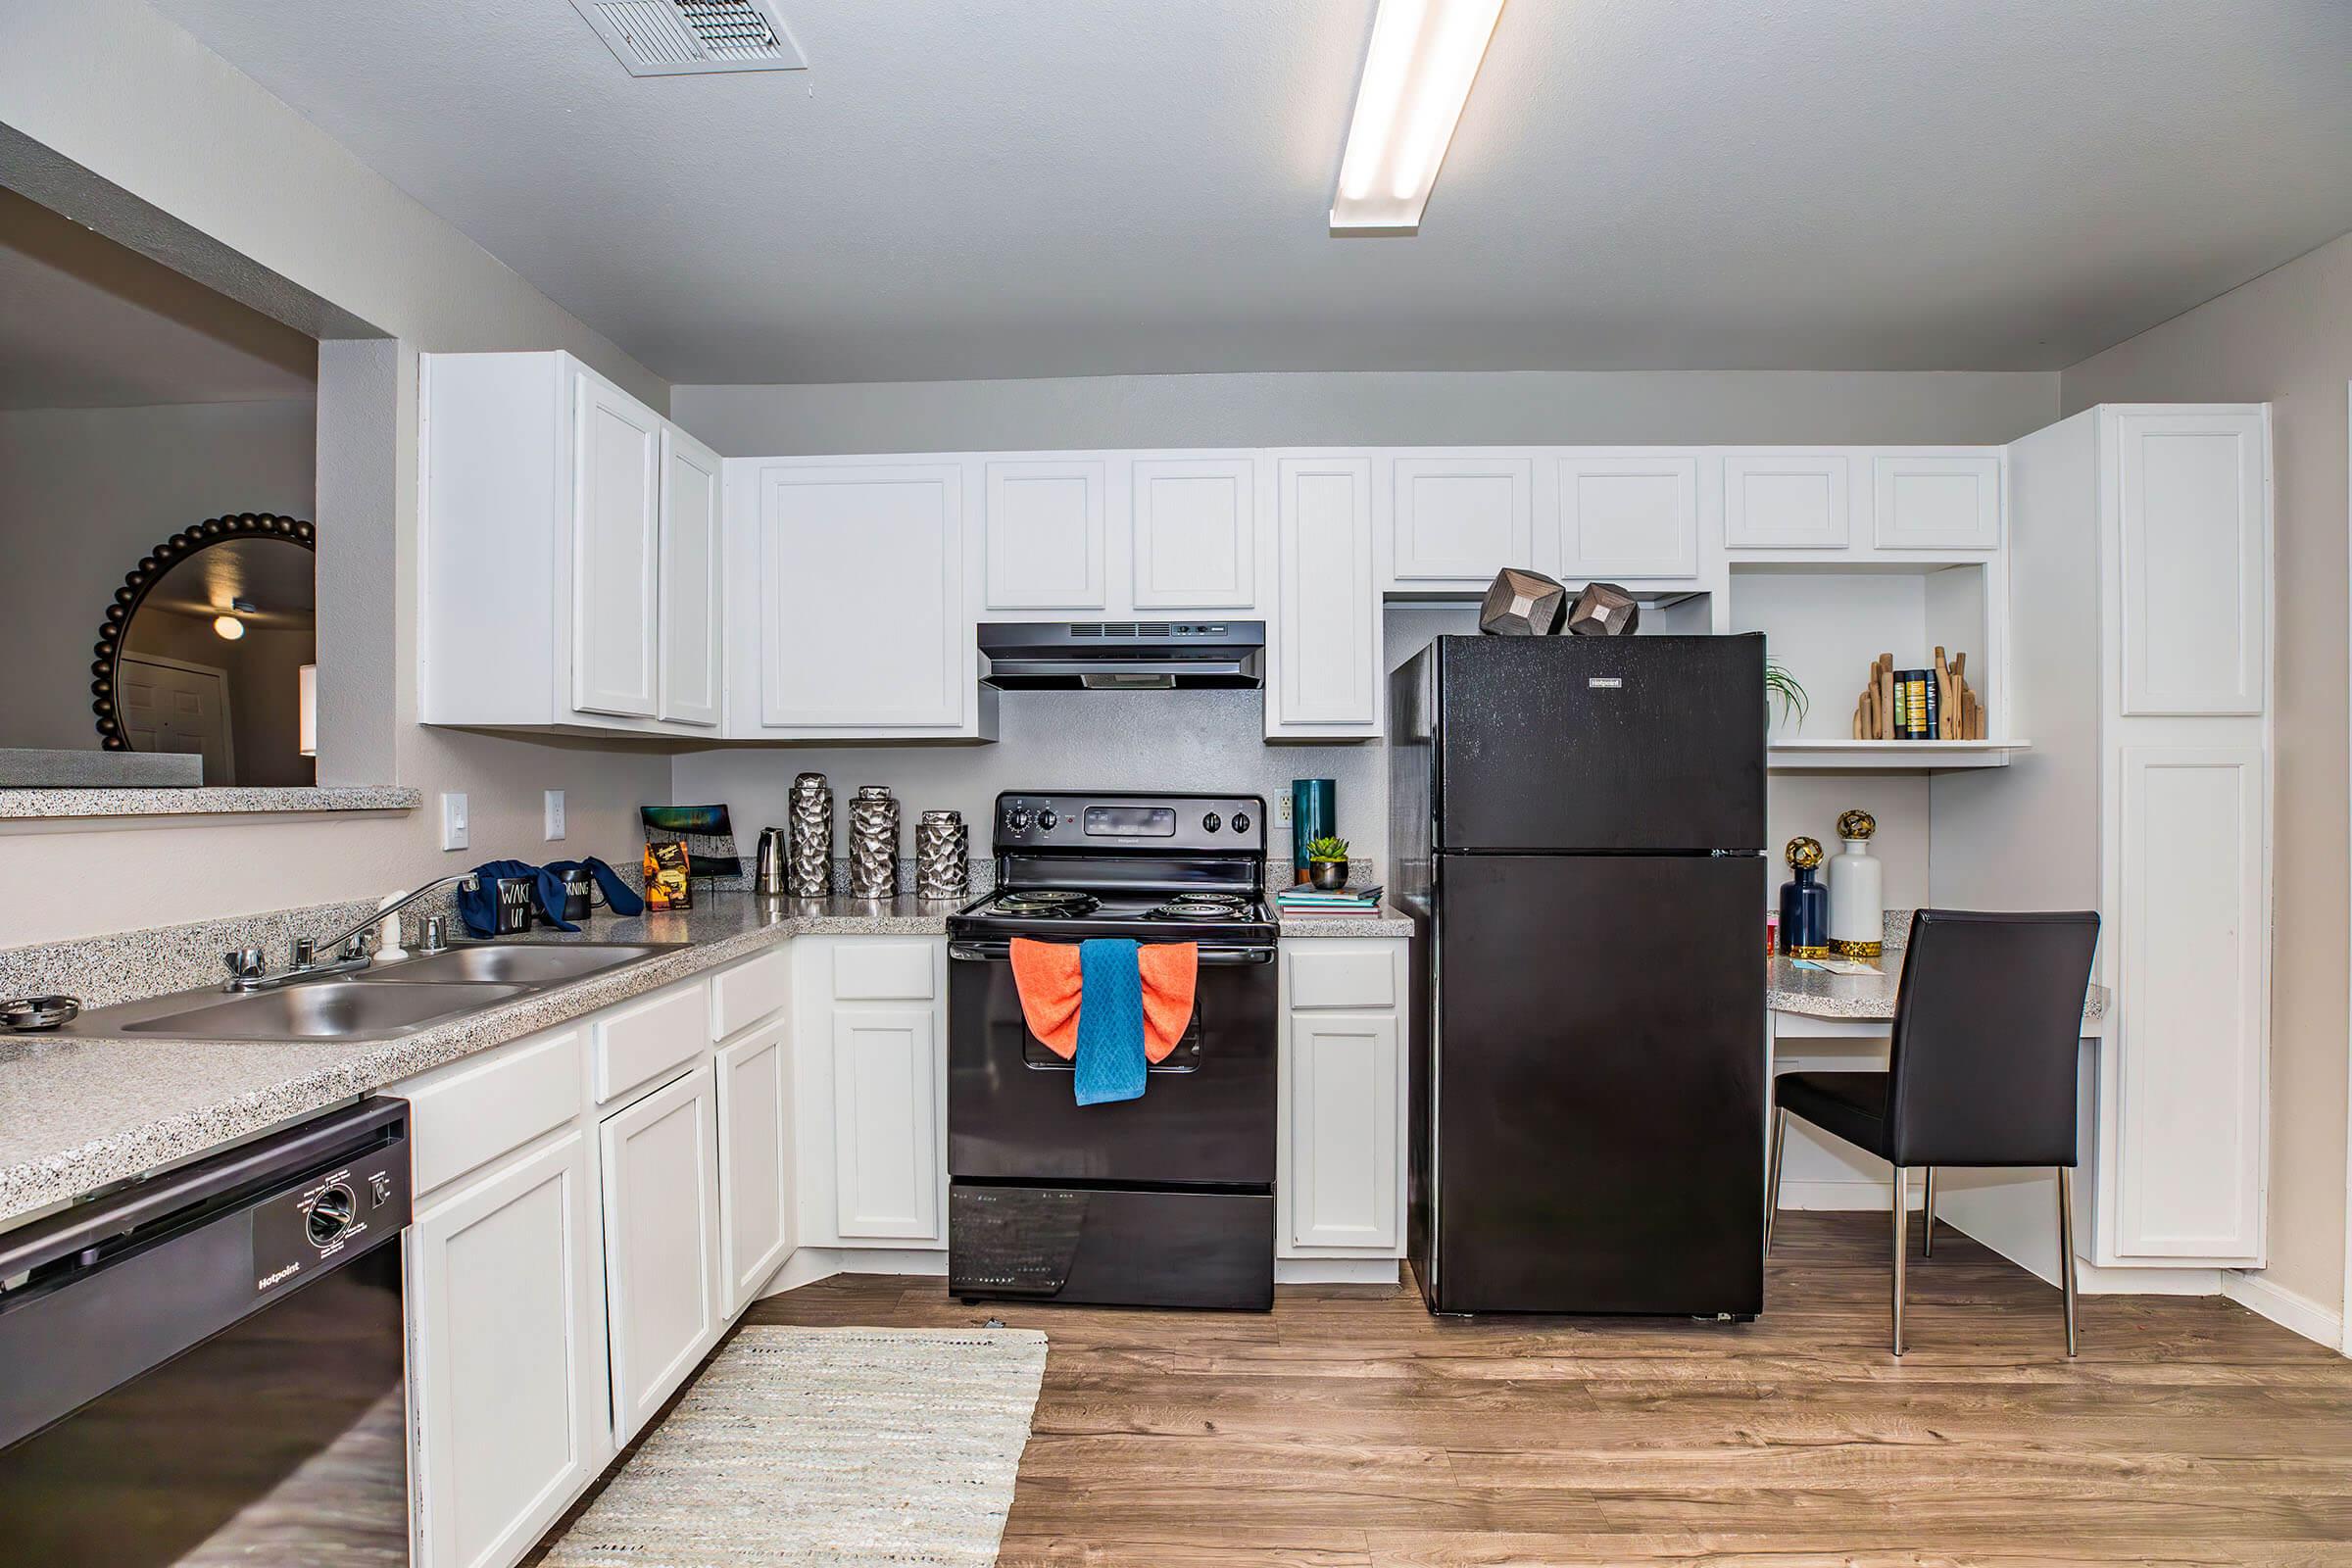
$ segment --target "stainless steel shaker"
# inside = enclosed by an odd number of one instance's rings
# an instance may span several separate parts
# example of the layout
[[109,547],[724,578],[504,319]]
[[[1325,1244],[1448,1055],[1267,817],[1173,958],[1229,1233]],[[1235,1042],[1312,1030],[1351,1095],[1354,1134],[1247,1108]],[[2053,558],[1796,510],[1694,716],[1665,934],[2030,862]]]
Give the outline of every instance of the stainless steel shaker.
[[786,836],[781,828],[769,826],[761,830],[758,844],[755,865],[754,891],[757,896],[781,897],[788,892]]

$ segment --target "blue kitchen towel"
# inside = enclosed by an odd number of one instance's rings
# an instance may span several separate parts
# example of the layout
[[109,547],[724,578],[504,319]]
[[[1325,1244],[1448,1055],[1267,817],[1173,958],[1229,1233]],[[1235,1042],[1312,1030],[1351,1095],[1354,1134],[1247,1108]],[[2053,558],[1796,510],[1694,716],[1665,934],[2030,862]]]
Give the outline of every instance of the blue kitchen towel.
[[477,887],[469,891],[461,885],[456,898],[458,910],[469,933],[476,938],[489,938],[498,934],[496,881],[505,878],[530,877],[536,881],[541,915],[557,929],[572,932],[579,928],[562,919],[564,890],[561,879],[548,869],[515,859],[488,861],[474,868]]
[[1145,1094],[1148,1075],[1138,943],[1129,939],[1093,939],[1080,943],[1081,999],[1075,1045],[1073,1081],[1076,1103],[1083,1105],[1139,1099]]

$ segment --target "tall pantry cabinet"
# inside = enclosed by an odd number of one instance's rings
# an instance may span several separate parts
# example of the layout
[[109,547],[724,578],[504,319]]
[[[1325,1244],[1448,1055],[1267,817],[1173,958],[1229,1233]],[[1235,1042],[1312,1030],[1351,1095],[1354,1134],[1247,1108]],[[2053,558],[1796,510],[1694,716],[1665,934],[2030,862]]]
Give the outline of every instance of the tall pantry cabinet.
[[2098,406],[2012,444],[2009,453],[2011,724],[2035,742],[1994,780],[1940,774],[1933,784],[1931,879],[1938,904],[1967,907],[2095,907],[2104,922],[2094,977],[2114,994],[2106,1034],[2084,1054],[2081,1255],[2102,1267],[2261,1267],[2265,1260],[2270,989],[2273,600],[2270,416],[2267,406]]

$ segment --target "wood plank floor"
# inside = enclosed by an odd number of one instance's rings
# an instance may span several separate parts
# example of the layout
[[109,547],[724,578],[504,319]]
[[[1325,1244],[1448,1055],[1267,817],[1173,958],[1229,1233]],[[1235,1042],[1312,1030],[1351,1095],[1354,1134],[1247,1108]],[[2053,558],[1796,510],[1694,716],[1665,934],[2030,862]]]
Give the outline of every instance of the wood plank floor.
[[1272,1314],[1198,1314],[958,1304],[936,1279],[841,1277],[756,1303],[751,1322],[937,1327],[998,1320],[1048,1332],[1050,1361],[1000,1560],[1005,1565],[1284,1564],[1395,1568],[1592,1563],[1826,1564],[2352,1563],[2352,1362],[2219,1298],[2085,1298],[2079,1360],[2064,1357],[2056,1291],[1944,1226],[1933,1260],[1912,1259],[1906,1356],[1887,1355],[1885,1226],[1875,1215],[1783,1215],[1762,1320],[1750,1326],[1593,1319],[1436,1320],[1412,1297],[1354,1288],[1285,1289]]

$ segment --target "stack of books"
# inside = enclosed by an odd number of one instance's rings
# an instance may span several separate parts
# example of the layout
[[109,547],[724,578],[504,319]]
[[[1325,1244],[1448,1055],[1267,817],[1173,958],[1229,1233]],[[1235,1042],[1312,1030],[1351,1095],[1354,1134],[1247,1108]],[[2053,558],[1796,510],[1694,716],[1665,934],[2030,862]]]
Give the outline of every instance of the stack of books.
[[1274,900],[1279,913],[1284,916],[1314,914],[1365,915],[1379,912],[1382,891],[1380,886],[1345,889],[1337,892],[1322,892],[1302,883],[1278,891]]

